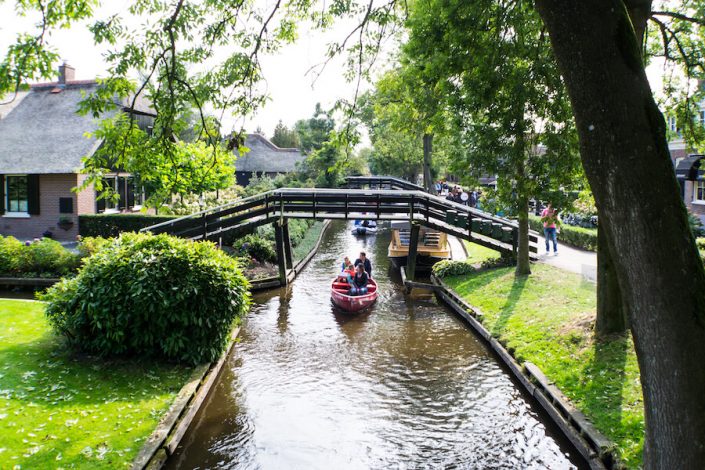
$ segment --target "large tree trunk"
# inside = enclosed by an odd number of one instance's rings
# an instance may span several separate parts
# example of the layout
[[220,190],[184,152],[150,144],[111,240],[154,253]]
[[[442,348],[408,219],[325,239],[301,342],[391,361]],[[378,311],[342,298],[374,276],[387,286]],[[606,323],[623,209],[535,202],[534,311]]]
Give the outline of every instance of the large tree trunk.
[[518,221],[518,234],[517,263],[515,273],[517,275],[526,275],[531,274],[530,260],[529,255],[529,220],[528,216],[529,206],[529,198],[524,194],[520,194],[518,202],[518,211],[517,215]]
[[645,402],[646,434],[644,461],[646,468],[703,468],[705,464],[705,317],[705,273],[688,226],[687,215],[679,193],[668,151],[664,120],[655,103],[645,74],[638,43],[624,4],[613,0],[537,0],[536,5],[550,34],[553,48],[570,94],[579,135],[582,161],[594,194],[602,226],[606,231],[610,252],[616,255],[615,266],[622,294],[630,308],[632,332],[638,357]]
[[595,335],[600,336],[624,333],[628,327],[627,316],[627,309],[619,287],[618,281],[613,259],[610,253],[604,230],[598,227],[597,270],[597,312],[595,324]]
[[430,193],[435,194],[435,187],[431,178],[432,144],[433,136],[432,134],[423,134],[423,175],[424,187],[426,191]]

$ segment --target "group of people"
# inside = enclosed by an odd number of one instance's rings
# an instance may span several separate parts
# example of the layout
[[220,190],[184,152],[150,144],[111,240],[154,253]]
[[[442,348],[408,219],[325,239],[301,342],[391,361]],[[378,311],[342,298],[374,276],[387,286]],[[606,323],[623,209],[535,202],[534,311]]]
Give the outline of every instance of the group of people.
[[349,257],[345,256],[341,266],[341,278],[344,278],[350,285],[350,295],[363,295],[367,293],[367,285],[372,276],[372,268],[370,260],[367,257],[365,252],[360,252],[359,256],[354,263],[351,262]]
[[435,185],[436,193],[442,196],[445,195],[446,199],[454,202],[472,207],[476,207],[477,205],[479,195],[477,191],[466,192],[459,186],[450,187],[445,180],[439,180]]

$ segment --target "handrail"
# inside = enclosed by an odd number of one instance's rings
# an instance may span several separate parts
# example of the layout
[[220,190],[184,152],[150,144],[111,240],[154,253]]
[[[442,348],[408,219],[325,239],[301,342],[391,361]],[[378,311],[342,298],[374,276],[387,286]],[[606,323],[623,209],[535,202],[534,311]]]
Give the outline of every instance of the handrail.
[[[403,220],[420,223],[456,236],[469,239],[486,237],[501,250],[510,251],[516,243],[515,237],[518,224],[474,208],[459,204],[421,190],[299,188],[279,188],[144,228],[140,231],[166,232],[194,239],[214,237],[232,230],[239,230],[272,222],[275,218],[286,217],[321,219],[354,218],[385,220]],[[483,219],[483,229],[477,233],[472,227],[476,218]],[[488,222],[493,226],[500,225],[506,231],[486,229]],[[509,229],[513,232],[510,236],[506,232]],[[394,179],[400,183],[405,180]]]

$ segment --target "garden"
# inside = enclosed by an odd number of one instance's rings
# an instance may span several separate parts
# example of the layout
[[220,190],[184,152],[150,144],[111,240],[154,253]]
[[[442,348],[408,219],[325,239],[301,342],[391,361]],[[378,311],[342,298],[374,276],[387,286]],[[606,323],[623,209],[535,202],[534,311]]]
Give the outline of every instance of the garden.
[[[249,307],[249,284],[236,261],[211,243],[196,243],[164,235],[126,233],[115,239],[86,239],[83,249],[95,252],[81,259],[81,266],[73,276],[66,277],[38,297],[43,301],[0,300],[0,315],[4,327],[0,337],[0,418],[2,422],[0,460],[16,466],[34,468],[66,467],[107,468],[123,467],[131,463],[197,365],[216,361],[224,351],[232,331]],[[36,243],[55,247],[49,240]]]

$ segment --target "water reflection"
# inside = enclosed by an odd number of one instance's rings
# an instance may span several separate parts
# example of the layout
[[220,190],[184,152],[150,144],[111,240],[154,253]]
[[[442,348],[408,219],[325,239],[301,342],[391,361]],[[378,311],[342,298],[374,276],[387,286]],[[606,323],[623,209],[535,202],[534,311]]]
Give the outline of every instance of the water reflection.
[[[452,315],[425,291],[406,297],[399,283],[387,275],[386,250],[390,234],[382,232],[369,239],[356,239],[342,223],[325,238],[320,252],[291,287],[255,296],[256,303],[241,331],[241,341],[235,348],[215,388],[176,453],[168,463],[168,468],[457,468],[575,468],[567,455],[483,345]],[[344,255],[357,256],[361,248],[371,254],[381,294],[373,309],[353,317],[340,312],[330,303],[328,285]]]

